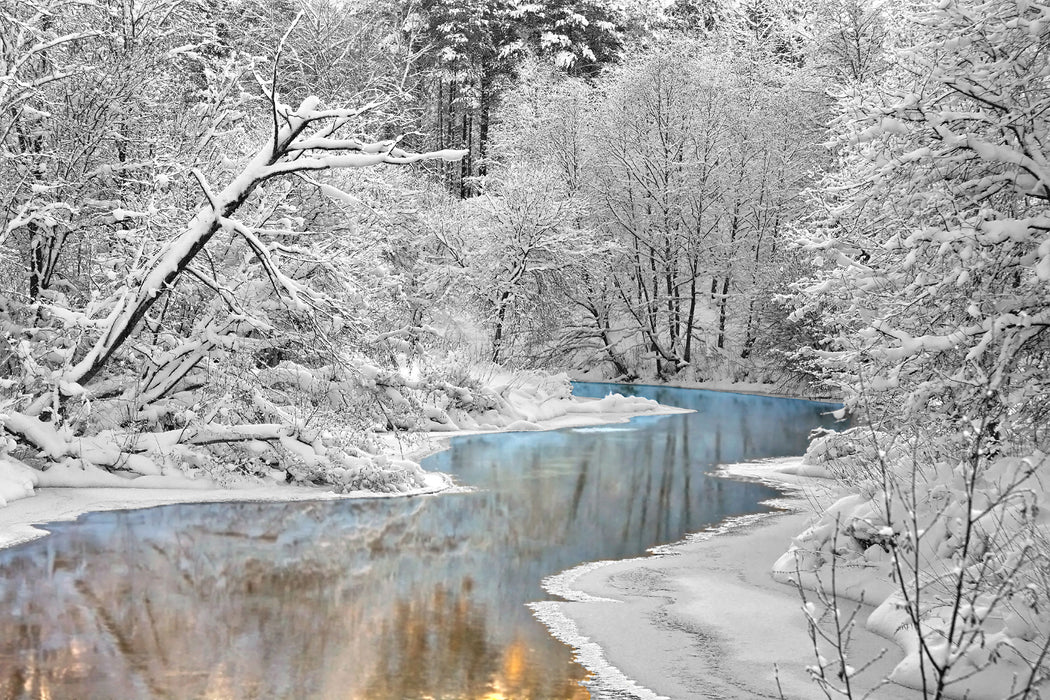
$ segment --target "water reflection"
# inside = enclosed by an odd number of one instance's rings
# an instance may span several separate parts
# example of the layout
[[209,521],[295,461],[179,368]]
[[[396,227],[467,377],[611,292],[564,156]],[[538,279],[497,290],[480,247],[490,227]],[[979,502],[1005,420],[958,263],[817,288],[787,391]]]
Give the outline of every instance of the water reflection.
[[[637,391],[698,409],[698,414],[640,419],[626,427],[464,438],[426,463],[480,489],[475,492],[390,501],[274,504],[207,504],[89,515],[74,524],[56,524],[53,536],[0,554],[0,698],[86,697],[584,698],[583,671],[531,616],[524,603],[544,597],[538,583],[545,576],[584,561],[631,556],[737,513],[752,512],[771,490],[710,477],[704,471],[713,463],[800,452],[808,429],[827,421],[822,404],[706,392],[642,388]],[[609,386],[579,385],[577,394],[604,395]]]

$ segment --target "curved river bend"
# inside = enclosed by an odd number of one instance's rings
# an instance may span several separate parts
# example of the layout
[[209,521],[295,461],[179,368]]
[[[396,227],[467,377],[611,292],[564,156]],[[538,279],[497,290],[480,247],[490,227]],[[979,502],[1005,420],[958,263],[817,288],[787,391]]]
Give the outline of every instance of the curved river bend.
[[473,491],[412,498],[329,502],[198,504],[86,515],[75,522],[50,525],[53,535],[0,553],[0,698],[586,698],[585,672],[524,606],[547,596],[539,585],[544,577],[586,561],[632,557],[735,515],[766,510],[759,502],[776,494],[764,486],[709,476],[714,464],[803,453],[810,429],[832,423],[829,404],[708,391],[582,383],[574,386],[580,396],[602,396],[610,390],[644,395],[697,413],[635,419],[629,424],[536,433],[486,435],[454,439],[451,449],[426,459],[426,469],[448,472]]

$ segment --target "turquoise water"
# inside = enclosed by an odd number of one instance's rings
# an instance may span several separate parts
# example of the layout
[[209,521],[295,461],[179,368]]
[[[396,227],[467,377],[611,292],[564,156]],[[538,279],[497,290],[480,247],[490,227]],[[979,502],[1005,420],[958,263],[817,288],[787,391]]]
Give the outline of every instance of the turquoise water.
[[51,524],[52,536],[0,553],[0,698],[113,698],[151,697],[292,698],[585,698],[584,670],[572,661],[569,649],[549,636],[524,605],[547,596],[539,585],[543,577],[586,561],[634,556],[735,515],[765,510],[758,502],[775,494],[770,488],[709,476],[714,464],[802,453],[810,429],[832,423],[829,404],[707,391],[581,383],[574,386],[580,396],[602,396],[611,390],[648,396],[697,413],[635,419],[627,424],[549,432],[475,436],[455,439],[451,449],[426,459],[426,469],[448,472],[473,491],[402,499],[341,502],[200,504],[85,515],[75,523]]

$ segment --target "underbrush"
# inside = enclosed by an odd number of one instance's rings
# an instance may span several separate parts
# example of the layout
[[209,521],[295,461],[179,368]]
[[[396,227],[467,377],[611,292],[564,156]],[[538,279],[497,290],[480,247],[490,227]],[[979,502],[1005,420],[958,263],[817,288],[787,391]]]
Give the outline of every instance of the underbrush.
[[[818,662],[809,669],[827,697],[862,697],[855,675],[870,660],[850,658],[848,642],[856,616],[846,614],[846,599],[877,606],[866,622],[867,628],[897,642],[905,656],[886,680],[922,690],[926,697],[1036,698],[1050,671],[1050,541],[1047,537],[1047,455],[1037,449],[1023,455],[999,455],[980,434],[979,424],[965,454],[947,448],[959,442],[917,432],[911,435],[889,434],[865,427],[815,436],[804,460],[808,465],[821,467],[841,484],[845,493],[796,538],[774,567],[777,579],[797,585],[802,593]],[[821,613],[813,604],[813,593],[825,604]]]

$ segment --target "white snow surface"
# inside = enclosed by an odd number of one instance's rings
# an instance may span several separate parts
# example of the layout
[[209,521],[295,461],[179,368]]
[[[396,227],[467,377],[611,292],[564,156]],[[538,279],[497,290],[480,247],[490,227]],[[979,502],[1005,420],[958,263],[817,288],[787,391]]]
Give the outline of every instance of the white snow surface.
[[[799,591],[778,568],[794,539],[841,503],[841,485],[799,457],[722,466],[723,476],[762,482],[787,491],[786,496],[768,502],[781,512],[742,516],[676,543],[651,549],[648,557],[583,564],[544,580],[545,590],[566,600],[533,605],[534,614],[554,635],[574,648],[577,660],[593,674],[590,684],[597,697],[747,699],[758,697],[811,698],[823,695],[806,670],[816,663]],[[894,608],[894,588],[870,569],[839,579],[849,589],[837,601],[845,617],[857,609],[856,624],[847,652],[851,668],[862,669],[851,680],[855,697],[890,700],[924,697],[918,688],[914,634],[899,633],[902,613]],[[947,697],[999,698],[1010,685],[1009,666],[1001,674],[989,673],[953,685]],[[812,590],[806,594],[819,619],[823,608]],[[821,645],[821,656],[833,659],[831,646]]]
[[[797,589],[774,581],[770,568],[812,516],[811,510],[829,502],[834,485],[829,481],[799,477],[802,457],[723,466],[724,476],[760,481],[789,491],[785,497],[769,502],[783,511],[742,516],[673,544],[653,548],[648,556],[619,561],[594,562],[569,569],[544,581],[545,590],[566,600],[533,605],[534,614],[559,638],[574,648],[577,660],[593,674],[589,684],[596,697],[746,699],[761,697],[810,698],[821,695],[805,669],[815,662]],[[889,674],[901,656],[892,643],[860,627],[855,633],[851,649],[858,666],[887,650],[883,657],[861,673],[856,682],[870,686]],[[868,696],[875,699],[918,698],[922,695],[897,685],[887,685]],[[864,608],[861,619],[872,609]]]

